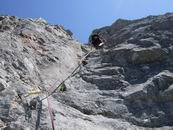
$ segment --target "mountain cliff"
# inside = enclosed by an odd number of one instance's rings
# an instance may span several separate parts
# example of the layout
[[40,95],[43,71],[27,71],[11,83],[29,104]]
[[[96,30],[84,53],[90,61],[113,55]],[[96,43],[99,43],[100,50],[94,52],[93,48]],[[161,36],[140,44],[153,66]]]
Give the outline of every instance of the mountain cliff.
[[[39,129],[44,130],[60,129],[65,130],[156,130],[172,130],[173,128],[173,71],[172,64],[173,66],[173,13],[157,16],[150,16],[136,20],[128,20],[118,19],[113,25],[94,30],[93,33],[99,33],[106,41],[102,49],[91,51],[87,45],[82,45],[72,38],[72,31],[66,29],[59,25],[51,25],[41,18],[37,19],[23,19],[12,16],[0,16],[0,104],[0,126],[2,129],[19,130],[35,130]],[[55,90],[61,82],[71,74],[76,67],[78,67],[73,75],[62,84],[60,89]],[[89,53],[92,52],[86,57],[87,64],[78,66],[82,57]],[[39,101],[54,91],[46,100]],[[36,107],[32,106],[33,98],[36,103]],[[62,87],[65,91],[61,91]]]

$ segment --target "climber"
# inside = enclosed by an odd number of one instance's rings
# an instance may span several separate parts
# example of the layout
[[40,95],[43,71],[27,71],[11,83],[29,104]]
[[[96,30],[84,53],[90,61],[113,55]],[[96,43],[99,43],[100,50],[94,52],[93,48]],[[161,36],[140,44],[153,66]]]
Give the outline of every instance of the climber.
[[100,38],[99,34],[95,33],[91,35],[89,39],[89,41],[94,47],[94,48],[98,49],[102,47],[104,44],[105,40],[101,37]]

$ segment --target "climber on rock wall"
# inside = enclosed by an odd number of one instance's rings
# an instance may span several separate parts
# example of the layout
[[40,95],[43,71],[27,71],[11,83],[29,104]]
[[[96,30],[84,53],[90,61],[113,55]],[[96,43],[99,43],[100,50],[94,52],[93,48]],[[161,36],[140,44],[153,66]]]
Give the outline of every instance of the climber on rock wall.
[[105,40],[100,36],[98,35],[100,34],[95,33],[91,35],[89,39],[89,42],[92,43],[90,44],[94,46],[94,48],[98,49],[102,47],[104,44]]

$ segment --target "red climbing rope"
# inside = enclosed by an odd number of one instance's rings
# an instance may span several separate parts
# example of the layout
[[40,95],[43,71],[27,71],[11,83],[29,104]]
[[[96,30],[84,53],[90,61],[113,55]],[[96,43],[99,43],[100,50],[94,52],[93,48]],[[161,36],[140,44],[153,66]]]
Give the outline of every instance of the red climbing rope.
[[52,130],[55,130],[55,126],[54,121],[53,111],[50,103],[49,96],[47,99],[48,105],[48,109],[50,116],[52,128]]

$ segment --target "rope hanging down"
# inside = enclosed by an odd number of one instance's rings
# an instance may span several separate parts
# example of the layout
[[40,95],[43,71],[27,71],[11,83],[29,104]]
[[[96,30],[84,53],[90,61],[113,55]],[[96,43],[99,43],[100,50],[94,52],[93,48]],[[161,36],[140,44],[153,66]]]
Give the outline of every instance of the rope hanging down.
[[[91,51],[84,56],[80,61],[79,65],[73,70],[71,74],[60,83],[53,91],[44,98],[39,101],[42,101],[46,99],[54,93],[55,93],[58,88],[65,83],[66,79],[67,81],[72,75],[73,77],[73,75],[76,71],[81,65],[83,60],[86,58],[87,58],[88,55],[94,51],[93,49],[92,51]],[[56,81],[55,82],[52,87],[53,89],[54,85],[58,82],[58,80]]]
[[50,116],[51,123],[52,127],[52,130],[55,130],[55,126],[54,121],[53,112],[50,102],[49,98],[51,97],[48,97],[47,99],[48,105],[48,109]]
[[[38,106],[37,110],[38,108],[37,118],[35,130],[38,130],[40,126],[40,122],[42,107],[42,101],[46,99],[48,100],[48,108],[50,115],[52,127],[53,130],[55,130],[55,127],[53,119],[52,111],[50,106],[50,102],[48,98],[50,96],[54,93],[55,93],[58,88],[63,85],[66,80],[67,80],[72,76],[73,76],[76,71],[81,65],[83,60],[85,60],[89,54],[93,52],[94,50],[91,51],[84,56],[80,61],[79,65],[73,70],[71,74],[58,85],[58,87],[56,87],[49,95],[48,92],[46,97],[42,99],[38,99],[38,104],[39,102]],[[52,88],[55,86],[58,81],[57,79],[52,86]],[[49,91],[51,89],[50,87]]]

